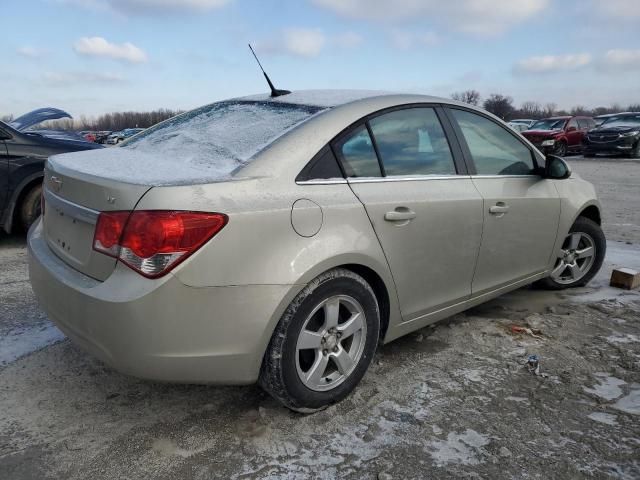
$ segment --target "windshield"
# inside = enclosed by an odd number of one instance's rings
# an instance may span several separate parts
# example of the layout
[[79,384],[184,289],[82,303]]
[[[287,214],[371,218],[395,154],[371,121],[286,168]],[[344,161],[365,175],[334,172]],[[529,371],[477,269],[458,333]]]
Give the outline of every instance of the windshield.
[[603,122],[601,126],[602,128],[615,127],[636,127],[640,126],[640,115],[634,115],[632,116],[612,117]]
[[563,129],[567,119],[544,119],[536,122],[532,125],[531,130],[554,130]]
[[209,165],[222,163],[226,165],[241,165],[287,130],[307,119],[324,108],[315,106],[297,105],[264,101],[225,101],[205,106],[177,116],[160,123],[125,141],[121,147],[146,153],[161,153],[192,164]]

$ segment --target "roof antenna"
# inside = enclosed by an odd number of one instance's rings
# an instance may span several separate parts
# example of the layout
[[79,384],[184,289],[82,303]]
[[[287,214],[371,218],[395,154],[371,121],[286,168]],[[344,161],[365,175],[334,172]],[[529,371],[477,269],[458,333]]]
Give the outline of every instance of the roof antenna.
[[260,62],[251,45],[252,44],[248,44],[249,47],[261,70],[270,88],[271,92],[271,97],[276,97],[286,95],[292,93],[288,90],[280,90],[275,88],[272,82],[267,74],[264,70]]

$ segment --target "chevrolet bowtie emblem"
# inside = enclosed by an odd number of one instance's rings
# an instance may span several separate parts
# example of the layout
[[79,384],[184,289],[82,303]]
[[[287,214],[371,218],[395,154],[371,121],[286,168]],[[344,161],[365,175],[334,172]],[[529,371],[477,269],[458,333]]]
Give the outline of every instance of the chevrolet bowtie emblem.
[[63,183],[62,179],[59,179],[61,178],[55,176],[51,176],[50,178],[52,187],[56,191],[60,191],[62,187]]

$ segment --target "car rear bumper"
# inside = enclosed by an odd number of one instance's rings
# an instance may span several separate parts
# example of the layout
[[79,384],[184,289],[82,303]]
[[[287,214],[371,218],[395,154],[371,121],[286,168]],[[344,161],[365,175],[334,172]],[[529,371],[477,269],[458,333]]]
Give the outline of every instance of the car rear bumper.
[[191,383],[246,384],[257,380],[263,355],[275,324],[297,290],[293,285],[264,285],[198,288],[186,286],[171,274],[156,280],[146,279],[120,264],[106,281],[100,282],[77,272],[59,259],[49,248],[42,234],[42,226],[39,220],[30,231],[28,240],[30,280],[37,299],[49,317],[72,341],[117,370],[130,375],[151,380]]

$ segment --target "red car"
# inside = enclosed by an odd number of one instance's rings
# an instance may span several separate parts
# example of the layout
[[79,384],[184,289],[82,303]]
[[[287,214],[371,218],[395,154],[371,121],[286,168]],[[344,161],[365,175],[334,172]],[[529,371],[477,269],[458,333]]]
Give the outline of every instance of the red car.
[[551,153],[560,156],[564,156],[569,152],[581,152],[582,148],[582,142],[586,132],[596,126],[595,122],[591,117],[579,116],[564,116],[560,117],[554,117],[538,120],[529,129],[520,133],[544,153]]

